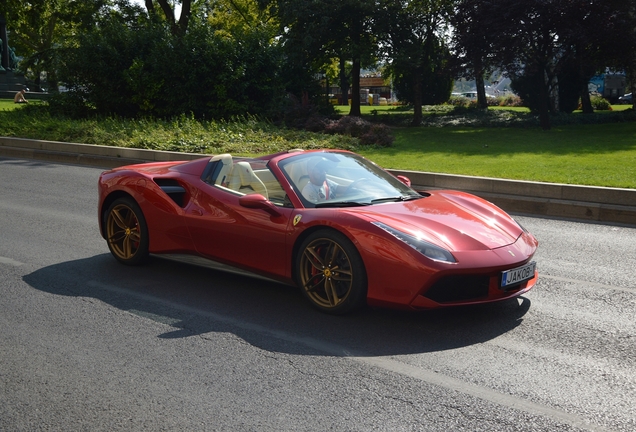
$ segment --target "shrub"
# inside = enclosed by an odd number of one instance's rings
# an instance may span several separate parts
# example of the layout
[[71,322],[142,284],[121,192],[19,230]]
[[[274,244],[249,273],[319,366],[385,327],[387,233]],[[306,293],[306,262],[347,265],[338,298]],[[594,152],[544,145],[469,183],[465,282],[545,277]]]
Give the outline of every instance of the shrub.
[[313,115],[306,119],[304,126],[304,129],[311,132],[320,132],[325,130],[327,120],[323,117],[317,115]]
[[509,94],[507,95],[498,97],[497,99],[499,102],[499,106],[516,107],[521,107],[523,106],[523,102],[520,97],[514,94]]
[[[495,97],[486,97],[488,107],[489,106],[502,106],[519,107],[523,106],[522,100],[517,96],[513,94],[508,95]],[[477,107],[477,100],[468,98],[463,96],[452,96],[447,103],[452,106],[467,107]]]
[[[313,130],[314,128],[311,123],[319,123],[312,119],[319,117],[316,107],[310,104],[302,104],[296,101],[296,98],[289,93],[288,98],[289,103],[284,112],[284,122],[285,126],[295,129],[304,129],[308,127]],[[318,129],[319,131],[323,129]]]
[[359,138],[362,145],[377,145],[381,147],[391,147],[393,143],[394,139],[390,129],[387,125],[381,124],[372,124],[367,132],[363,133]]
[[346,135],[359,138],[361,145],[377,145],[383,147],[390,147],[393,143],[394,138],[391,133],[390,129],[387,125],[374,123],[369,122],[359,117],[349,116],[345,116],[337,120],[326,122],[325,132],[331,134],[337,134]]
[[80,113],[85,107],[102,115],[116,115],[129,118],[142,117],[170,118],[185,113],[192,113],[198,119],[224,119],[246,114],[269,116],[279,111],[283,102],[285,87],[280,75],[285,60],[280,45],[268,43],[268,34],[258,29],[238,34],[231,39],[217,33],[209,26],[191,23],[188,32],[181,38],[174,38],[167,26],[133,16],[124,24],[115,14],[103,17],[99,25],[78,35],[77,45],[61,51],[59,78],[76,97],[61,98],[56,101],[58,106],[71,114]]
[[351,116],[343,116],[338,120],[330,122],[327,126],[326,131],[330,133],[335,133],[357,137],[358,137],[368,129],[370,128],[370,123],[366,121],[359,117]]
[[447,103],[450,105],[455,106],[465,107],[469,106],[471,101],[469,98],[462,96],[451,96]]
[[591,99],[591,103],[594,110],[599,110],[603,111],[612,110],[611,103],[604,98],[600,96],[592,96]]
[[495,97],[487,97],[486,99],[487,101],[487,105],[490,106],[500,106],[500,102],[499,98]]

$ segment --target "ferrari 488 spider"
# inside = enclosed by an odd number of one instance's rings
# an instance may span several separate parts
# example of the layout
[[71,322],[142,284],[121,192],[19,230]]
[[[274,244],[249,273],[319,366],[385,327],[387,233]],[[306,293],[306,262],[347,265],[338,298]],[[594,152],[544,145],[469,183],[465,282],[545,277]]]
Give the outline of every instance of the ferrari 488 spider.
[[364,305],[422,309],[496,301],[516,297],[530,290],[537,282],[537,270],[532,258],[539,243],[534,237],[501,209],[478,197],[462,192],[446,190],[415,191],[407,178],[394,176],[368,160],[350,151],[293,151],[256,158],[239,158],[226,154],[184,162],[158,162],[121,167],[102,173],[99,180],[99,221],[101,233],[114,257],[126,265],[142,264],[152,254],[191,254],[289,284],[295,284],[315,307],[329,313],[343,313]]

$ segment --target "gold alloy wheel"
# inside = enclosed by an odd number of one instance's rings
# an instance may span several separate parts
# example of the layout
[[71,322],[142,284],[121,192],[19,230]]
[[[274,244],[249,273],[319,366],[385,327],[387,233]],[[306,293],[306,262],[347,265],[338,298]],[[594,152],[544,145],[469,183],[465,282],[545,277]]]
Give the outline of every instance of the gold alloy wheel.
[[141,242],[140,224],[136,214],[130,207],[124,204],[118,204],[111,209],[107,219],[107,237],[112,253],[122,260],[129,260],[133,258],[139,249]]
[[350,258],[342,247],[336,241],[326,238],[318,238],[307,245],[300,260],[300,280],[303,288],[311,300],[317,305],[324,308],[333,308],[345,301],[352,291],[354,280]]

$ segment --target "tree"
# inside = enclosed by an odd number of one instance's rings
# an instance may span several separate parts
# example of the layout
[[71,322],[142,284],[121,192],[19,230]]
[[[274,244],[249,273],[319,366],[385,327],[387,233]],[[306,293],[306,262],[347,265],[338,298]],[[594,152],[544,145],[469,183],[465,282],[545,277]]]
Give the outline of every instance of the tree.
[[175,8],[168,0],[144,0],[146,8],[150,16],[154,18],[158,18],[158,12],[155,6],[155,1],[157,2],[163,14],[163,18],[165,19],[169,26],[173,35],[181,38],[186,33],[192,14],[192,0],[183,0],[173,3],[179,3],[181,6],[181,10],[179,20],[176,19]]
[[214,29],[202,20],[191,21],[187,33],[176,38],[167,22],[150,19],[141,9],[114,9],[100,17],[98,24],[78,35],[76,45],[63,50],[61,76],[70,90],[55,101],[63,108],[75,113],[84,114],[90,109],[102,114],[114,114],[126,117],[149,116],[168,118],[189,112],[198,118],[226,118],[249,114],[268,116],[279,107],[284,92],[280,76],[282,60],[279,47],[269,43],[269,35],[258,30],[239,33],[230,38]]
[[492,8],[491,13],[497,12],[497,18],[487,22],[492,33],[491,40],[495,57],[502,69],[507,71],[512,80],[512,87],[529,105],[532,111],[538,112],[542,129],[550,129],[550,112],[558,110],[558,100],[555,96],[558,92],[558,82],[557,77],[559,69],[568,52],[563,45],[558,32],[564,21],[564,6],[570,0],[529,0],[522,2],[514,0],[496,0],[486,3]]
[[295,58],[307,62],[303,66],[318,72],[334,58],[338,58],[340,67],[340,83],[344,93],[348,85],[345,69],[347,60],[351,60],[351,86],[352,98],[350,116],[360,116],[360,73],[362,66],[372,64],[377,47],[371,24],[375,18],[375,3],[362,0],[311,0],[302,2],[295,0],[278,0],[277,5],[282,34],[287,52]]
[[459,0],[455,12],[451,17],[451,22],[454,29],[453,38],[456,62],[466,76],[474,78],[477,92],[477,103],[480,108],[487,109],[487,102],[485,88],[484,77],[488,70],[493,68],[491,33],[489,23],[492,11],[484,6],[484,0]]
[[[609,13],[603,15],[601,24],[606,30],[605,34],[609,37],[603,38],[602,47],[603,51],[607,54],[606,62],[608,67],[613,67],[619,70],[625,71],[631,90],[633,96],[636,92],[636,0],[607,0]],[[636,102],[633,102],[633,108],[636,109]]]
[[[570,98],[570,106],[578,105],[572,99],[581,99],[582,108],[584,113],[592,113],[593,109],[591,104],[588,85],[591,78],[599,72],[604,72],[607,67],[617,63],[611,57],[624,57],[615,47],[621,46],[621,52],[625,48],[624,39],[629,40],[630,29],[633,35],[634,24],[627,28],[613,28],[612,19],[618,14],[627,16],[628,12],[623,6],[631,1],[601,0],[564,0],[560,4],[562,8],[562,19],[557,30],[562,47],[567,54],[564,59],[559,76],[560,97],[566,106]],[[562,111],[571,112],[571,109],[565,109],[561,107]],[[562,87],[566,87],[565,91],[561,91]]]
[[[378,22],[376,27],[381,37],[391,69],[398,80],[408,76],[411,80],[411,91],[414,108],[413,125],[420,125],[422,118],[422,100],[425,84],[424,80],[436,75],[445,75],[443,66],[448,57],[448,51],[444,45],[444,35],[453,11],[454,2],[450,0],[403,0],[399,1],[387,0],[382,3],[382,12],[383,20]],[[444,100],[449,99],[450,89]],[[437,82],[452,81],[449,75],[447,80]]]
[[23,58],[20,67],[35,84],[39,87],[42,73],[46,74],[48,86],[51,90],[57,90],[57,52],[81,27],[86,18],[94,14],[108,2],[104,0],[93,0],[82,2],[67,0],[5,0],[4,5],[11,45],[19,56]]
[[219,31],[223,31],[230,37],[234,34],[248,30],[260,29],[271,34],[272,39],[277,35],[278,25],[275,14],[271,7],[262,7],[258,0],[214,0],[208,4],[207,17],[207,22]]
[[[477,81],[480,89],[479,76],[481,71],[491,67],[498,67],[506,72],[513,81],[512,86],[530,107],[533,111],[538,113],[542,127],[546,129],[550,128],[549,113],[559,111],[571,112],[577,105],[580,96],[584,112],[592,112],[587,85],[592,76],[612,63],[609,46],[623,45],[622,41],[626,34],[633,34],[634,26],[625,25],[628,16],[626,4],[634,4],[634,0],[529,0],[522,2],[515,0],[461,0],[454,21],[456,29],[455,44],[458,53],[464,57]],[[620,57],[617,52],[612,58]]]
[[415,111],[420,113],[414,116],[413,125],[421,124],[422,114],[422,105],[436,105],[444,103],[449,99],[453,85],[453,81],[448,66],[450,53],[446,46],[440,41],[434,41],[429,45],[430,51],[426,53],[427,60],[423,66],[418,68],[412,68],[408,63],[402,64],[394,61],[389,69],[393,79],[393,86],[400,100],[414,105]]

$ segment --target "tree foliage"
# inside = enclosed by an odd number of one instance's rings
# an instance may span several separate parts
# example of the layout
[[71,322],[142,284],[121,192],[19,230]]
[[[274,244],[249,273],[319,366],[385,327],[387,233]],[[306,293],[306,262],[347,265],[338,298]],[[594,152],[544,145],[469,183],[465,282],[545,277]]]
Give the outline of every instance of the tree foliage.
[[89,0],[82,2],[70,0],[4,0],[2,11],[6,18],[9,35],[9,43],[22,60],[19,65],[21,71],[25,72],[28,78],[38,86],[41,84],[40,79],[42,74],[46,74],[47,86],[53,90],[57,90],[57,49],[65,43],[81,30],[83,24],[91,18],[107,2],[100,0]]
[[483,76],[494,68],[494,60],[491,55],[492,51],[492,40],[489,22],[492,18],[492,10],[485,6],[483,0],[459,0],[456,5],[455,12],[451,17],[451,23],[454,29],[453,36],[453,43],[455,51],[455,57],[454,62],[459,74],[475,80],[476,85],[478,106],[483,109],[487,109],[487,103]]
[[166,117],[187,113],[191,113],[200,118],[223,118],[248,114],[270,114],[280,104],[284,90],[278,77],[282,65],[279,47],[269,44],[269,36],[256,31],[243,33],[234,41],[215,33],[208,25],[192,25],[184,35],[175,38],[170,27],[156,22],[145,20],[137,13],[126,15],[112,13],[103,18],[94,31],[89,31],[79,37],[77,46],[64,51],[62,57],[64,66],[60,71],[70,91],[60,97],[60,102],[83,109],[89,108],[99,113],[132,116],[140,115]]
[[582,100],[584,112],[592,112],[587,85],[591,77],[611,65],[610,55],[611,49],[628,32],[624,26],[619,32],[624,18],[618,19],[617,14],[623,17],[627,16],[625,4],[635,1],[611,0],[529,0],[521,2],[514,0],[460,0],[453,22],[456,29],[455,40],[456,49],[466,66],[464,70],[478,81],[478,91],[483,85],[479,78],[487,70],[495,67],[506,72],[513,80],[513,87],[533,111],[539,113],[542,126],[546,129],[550,127],[549,114],[559,111],[570,112],[577,107],[579,96]]
[[448,100],[452,85],[452,77],[447,67],[450,54],[444,43],[444,35],[449,23],[454,4],[453,0],[422,0],[404,1],[386,0],[381,7],[383,19],[376,26],[380,35],[390,64],[389,68],[400,91],[401,98],[414,104],[414,125],[420,125],[422,118],[422,103],[439,103]]
[[371,24],[376,17],[375,3],[363,0],[312,0],[300,2],[296,0],[277,0],[277,11],[281,26],[281,31],[286,50],[299,67],[307,65],[319,72],[335,58],[339,59],[340,81],[344,96],[348,87],[346,68],[346,62],[351,61],[351,91],[352,95],[350,115],[360,116],[360,71],[362,67],[373,64],[377,48],[376,40]]
[[219,31],[231,37],[235,34],[258,29],[266,32],[270,34],[272,39],[276,37],[278,29],[278,22],[275,11],[272,7],[262,7],[258,0],[214,0],[207,3],[206,16],[207,22]]
[[[631,93],[636,94],[636,0],[606,0],[607,4],[604,12],[602,24],[605,31],[601,39],[602,49],[606,53],[605,60],[608,66],[614,67],[618,70],[624,70],[631,86]],[[636,102],[632,105],[636,110]],[[616,34],[616,38],[611,36]]]
[[417,125],[421,122],[422,110],[422,105],[439,105],[449,100],[453,85],[453,80],[449,70],[448,63],[451,54],[441,41],[432,40],[427,48],[431,51],[425,52],[426,60],[420,67],[409,67],[408,63],[395,62],[390,68],[393,79],[394,90],[397,94],[399,99],[414,105],[416,112],[413,123]]
[[[188,28],[193,10],[193,4],[192,0],[181,0],[177,2],[171,2],[167,0],[144,0],[145,5],[149,15],[154,19],[163,19],[168,25],[172,34],[175,36],[180,37],[184,36]],[[177,18],[174,3],[179,3],[181,7],[178,21]],[[161,10],[162,15],[161,16],[158,10]]]
[[581,100],[585,112],[593,111],[586,85],[592,76],[610,66],[627,72],[631,84],[636,87],[636,0],[158,0],[144,0],[142,7],[127,0],[3,0],[1,11],[7,19],[11,45],[23,59],[22,67],[34,81],[45,75],[53,89],[59,79],[70,91],[53,102],[60,109],[69,109],[77,113],[96,112],[132,116],[144,115],[165,117],[191,112],[197,117],[224,118],[247,113],[283,117],[284,107],[291,98],[303,106],[324,103],[321,79],[337,79],[345,96],[351,87],[351,115],[360,116],[360,70],[382,61],[391,74],[398,94],[415,107],[413,123],[420,124],[423,104],[444,102],[449,96],[453,74],[476,79],[479,104],[486,107],[484,76],[496,69],[511,77],[516,90],[530,108],[540,116],[542,127],[550,128],[550,114],[559,111],[572,112]]

